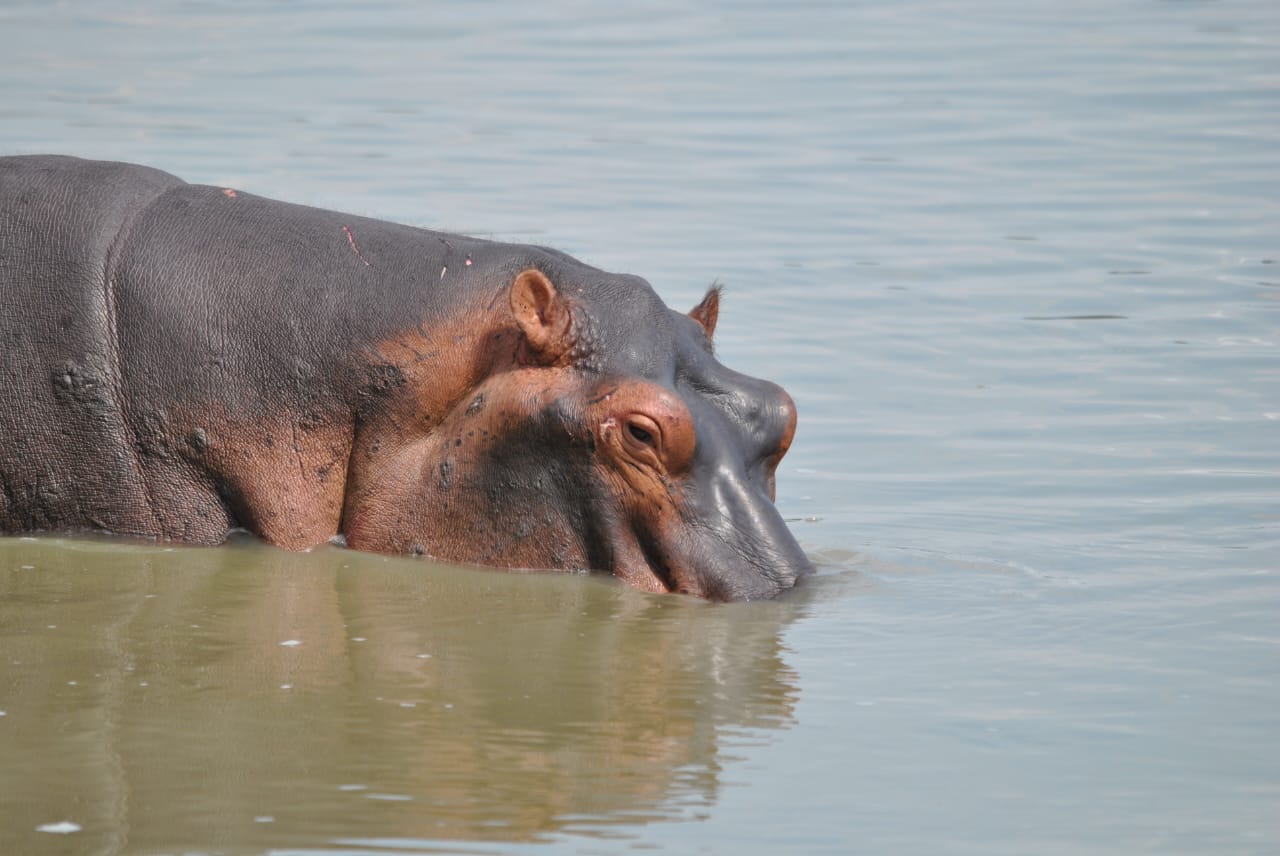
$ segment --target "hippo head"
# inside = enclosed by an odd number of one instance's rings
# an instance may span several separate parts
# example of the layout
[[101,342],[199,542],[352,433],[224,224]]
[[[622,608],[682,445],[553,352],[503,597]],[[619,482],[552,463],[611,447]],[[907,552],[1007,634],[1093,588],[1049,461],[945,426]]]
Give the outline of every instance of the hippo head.
[[500,567],[606,570],[642,591],[685,593],[724,601],[769,598],[791,588],[812,567],[775,507],[775,468],[795,435],[796,412],[791,396],[772,383],[736,373],[716,361],[712,344],[721,295],[716,287],[687,316],[667,308],[644,280],[546,263],[506,276],[503,292],[469,317],[467,338],[480,343],[467,372],[475,379],[449,401],[430,401],[400,424],[432,424],[422,436],[379,452],[379,476],[362,478],[347,504],[346,533],[351,545]]

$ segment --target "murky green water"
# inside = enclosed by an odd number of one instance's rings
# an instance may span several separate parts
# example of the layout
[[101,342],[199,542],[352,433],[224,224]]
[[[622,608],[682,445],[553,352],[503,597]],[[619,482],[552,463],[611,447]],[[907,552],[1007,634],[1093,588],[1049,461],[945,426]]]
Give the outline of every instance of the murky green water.
[[702,816],[716,803],[720,768],[745,746],[794,721],[798,675],[783,661],[781,633],[805,608],[796,601],[722,609],[683,598],[647,597],[600,578],[507,575],[331,549],[303,555],[251,545],[220,549],[142,548],[78,541],[0,541],[0,642],[3,646],[5,769],[0,788],[9,850],[18,854],[53,849],[38,827],[70,820],[80,827],[67,852],[238,852],[351,838],[524,842],[613,835],[620,825]]
[[209,551],[43,539],[0,543],[0,853],[623,853],[1271,853],[1280,839],[1280,211],[1280,7],[1273,2],[896,3],[574,5],[307,3],[9,3],[0,8],[0,151],[53,152],[145,162],[200,181],[437,228],[552,244],[604,268],[644,274],[674,306],[692,306],[714,278],[729,286],[716,339],[726,364],[782,382],[800,404],[800,432],[779,473],[779,505],[822,570],[814,583],[782,603],[718,606],[636,594],[599,578],[507,575],[327,550],[301,556],[244,544]]

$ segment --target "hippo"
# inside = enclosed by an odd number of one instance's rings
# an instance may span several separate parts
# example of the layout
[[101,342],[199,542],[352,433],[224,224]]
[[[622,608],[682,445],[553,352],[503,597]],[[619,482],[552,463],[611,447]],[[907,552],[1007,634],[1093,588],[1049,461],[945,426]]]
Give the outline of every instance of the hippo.
[[732,371],[717,360],[712,343],[721,301],[716,286],[687,314],[669,310],[645,279],[598,270],[554,249],[476,239],[266,199],[234,188],[194,185],[151,167],[56,156],[0,157],[0,328],[6,352],[0,372],[0,533],[95,532],[212,546],[242,529],[283,548],[301,551],[334,539],[356,549],[504,568],[606,572],[643,591],[681,593],[719,601],[764,599],[788,590],[813,568],[775,507],[775,470],[797,430],[796,406],[780,386]]

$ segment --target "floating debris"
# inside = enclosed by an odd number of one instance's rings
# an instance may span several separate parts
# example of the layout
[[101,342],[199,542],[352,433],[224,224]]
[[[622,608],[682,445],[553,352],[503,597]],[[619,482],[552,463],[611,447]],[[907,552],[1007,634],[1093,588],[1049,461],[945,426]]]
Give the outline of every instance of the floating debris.
[[56,823],[44,824],[37,827],[35,831],[56,834],[69,834],[81,831],[82,827],[74,822],[68,821],[61,821]]

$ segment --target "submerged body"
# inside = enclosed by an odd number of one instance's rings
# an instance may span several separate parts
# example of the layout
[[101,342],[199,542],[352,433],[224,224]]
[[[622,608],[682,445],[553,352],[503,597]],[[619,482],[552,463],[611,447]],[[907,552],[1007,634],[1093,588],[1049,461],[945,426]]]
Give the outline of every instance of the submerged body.
[[304,549],[340,534],[352,548],[430,556],[491,566],[608,571],[638,588],[728,599],[769,597],[789,588],[810,566],[773,505],[773,471],[795,433],[795,406],[780,387],[730,371],[714,358],[711,340],[719,309],[715,290],[687,316],[667,308],[643,279],[603,272],[550,249],[477,240],[274,201],[229,189],[193,185],[146,167],[44,156],[0,158],[0,330],[7,351],[0,373],[0,532],[94,530],[211,545],[241,527],[285,548]]

